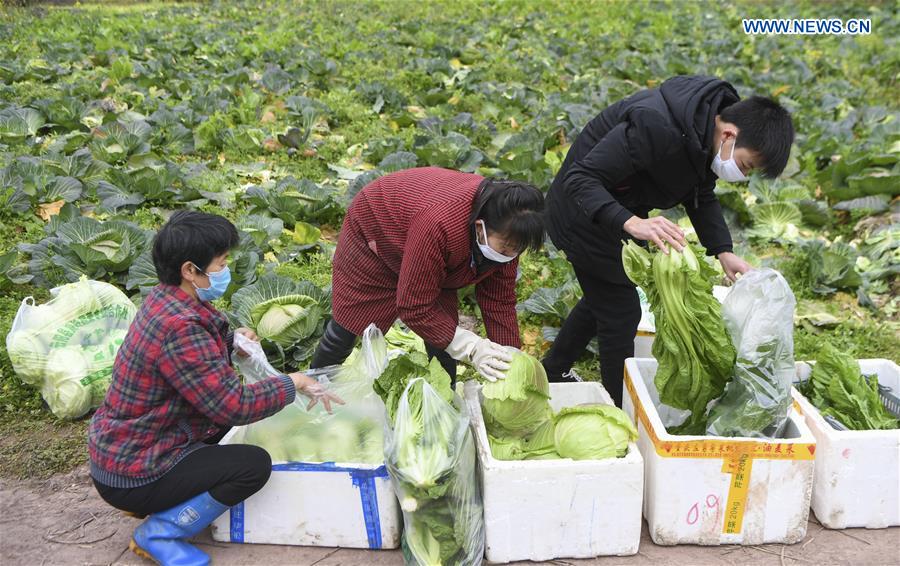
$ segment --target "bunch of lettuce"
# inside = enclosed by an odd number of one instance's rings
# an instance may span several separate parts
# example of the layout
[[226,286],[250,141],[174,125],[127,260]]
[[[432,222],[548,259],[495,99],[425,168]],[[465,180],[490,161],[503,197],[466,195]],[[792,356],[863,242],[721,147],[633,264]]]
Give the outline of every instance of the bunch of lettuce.
[[389,421],[385,436],[385,460],[404,512],[403,552],[407,563],[426,565],[463,564],[480,564],[484,549],[484,537],[481,496],[475,472],[475,451],[468,418],[450,387],[450,377],[436,358],[429,361],[424,353],[414,352],[392,359],[373,387],[384,402]]
[[651,352],[659,363],[654,381],[662,403],[675,408],[692,411],[687,420],[669,432],[677,434],[705,434],[705,417],[708,403],[722,395],[726,384],[731,377],[736,358],[736,352],[724,324],[721,305],[712,294],[713,283],[718,274],[704,259],[699,258],[690,243],[680,252],[670,248],[669,253],[652,253],[630,240],[623,248],[623,264],[626,273],[631,280],[646,291],[656,323],[656,335]]
[[823,415],[830,416],[852,430],[885,430],[898,428],[898,419],[893,417],[884,406],[879,395],[877,377],[873,376],[867,378],[862,375],[858,362],[850,355],[839,351],[830,344],[826,344],[820,351],[810,377],[801,391]]

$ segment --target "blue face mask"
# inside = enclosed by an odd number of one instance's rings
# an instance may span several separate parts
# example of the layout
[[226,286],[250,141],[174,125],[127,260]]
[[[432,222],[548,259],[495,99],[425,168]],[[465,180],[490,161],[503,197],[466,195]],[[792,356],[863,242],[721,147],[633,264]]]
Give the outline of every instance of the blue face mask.
[[209,288],[200,288],[193,284],[197,292],[198,298],[202,301],[212,301],[221,298],[225,293],[230,285],[231,279],[230,271],[227,265],[220,271],[208,273],[202,271],[194,264],[198,270],[208,276],[210,283]]

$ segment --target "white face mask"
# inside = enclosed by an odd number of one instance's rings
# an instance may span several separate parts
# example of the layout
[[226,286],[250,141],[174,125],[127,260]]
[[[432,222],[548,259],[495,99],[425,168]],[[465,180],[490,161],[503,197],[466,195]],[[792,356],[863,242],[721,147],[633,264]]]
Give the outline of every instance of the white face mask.
[[507,256],[498,252],[489,246],[488,243],[485,221],[479,221],[485,244],[478,242],[476,237],[476,242],[483,256],[489,260],[500,263],[506,263],[516,259],[517,256]]
[[711,169],[717,176],[725,181],[732,182],[742,182],[748,179],[742,172],[734,159],[734,152],[736,141],[736,136],[733,142],[731,156],[728,160],[723,160],[720,156],[724,144],[724,140],[721,142],[719,151],[715,156],[711,165]]

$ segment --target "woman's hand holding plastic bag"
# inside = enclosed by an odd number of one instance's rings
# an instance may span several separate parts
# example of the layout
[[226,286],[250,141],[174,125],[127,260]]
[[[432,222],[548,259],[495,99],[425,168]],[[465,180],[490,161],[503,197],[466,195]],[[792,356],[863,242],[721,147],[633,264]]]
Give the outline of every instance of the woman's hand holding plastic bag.
[[[249,381],[253,382],[280,374],[269,362],[256,335],[247,329],[236,329],[234,336],[234,349],[238,356],[236,363]],[[340,397],[329,391],[327,387],[314,378],[299,372],[288,374],[294,383],[297,392],[310,400],[305,409],[310,411],[317,403],[321,402],[328,413],[332,413],[332,403],[343,405],[344,401]]]
[[306,407],[307,411],[311,410],[320,400],[328,413],[332,413],[331,403],[342,405],[346,404],[342,399],[330,391],[322,384],[315,379],[299,372],[289,374],[295,385],[297,393],[304,395],[310,400]]

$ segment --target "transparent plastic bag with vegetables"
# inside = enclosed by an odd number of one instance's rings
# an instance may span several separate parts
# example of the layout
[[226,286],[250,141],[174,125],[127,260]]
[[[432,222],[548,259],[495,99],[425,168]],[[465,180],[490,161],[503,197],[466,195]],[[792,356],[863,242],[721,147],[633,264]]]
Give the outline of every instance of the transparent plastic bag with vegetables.
[[776,270],[765,268],[748,272],[737,281],[723,303],[723,319],[738,353],[733,378],[727,385],[724,395],[711,407],[707,421],[707,434],[730,437],[779,438],[783,433],[791,403],[790,389],[795,374],[793,340],[793,319],[796,300],[787,282]]
[[53,414],[62,419],[76,419],[102,403],[110,382],[113,363],[137,308],[124,293],[111,284],[92,280],[82,277],[79,281],[51,289],[52,299],[44,304],[36,304],[33,297],[26,297],[20,306],[6,340],[6,346],[16,375],[25,383],[39,387],[43,397]]
[[449,388],[449,376],[444,375],[444,384],[438,390],[424,377],[410,378],[398,401],[392,425],[386,429],[385,453],[388,470],[401,503],[404,517],[403,550],[405,563],[423,566],[454,565],[481,565],[484,548],[483,504],[476,474],[475,449],[467,412],[460,400]]
[[[343,364],[303,372],[319,380],[321,384],[344,401],[345,405],[333,405],[330,414],[320,403],[308,411],[305,399],[300,398],[271,417],[238,429],[231,442],[252,444],[265,448],[275,461],[330,462],[377,464],[383,462],[383,438],[384,416],[381,402],[372,389],[372,383],[382,372],[387,362],[387,347],[383,334],[372,324],[364,332],[359,350]],[[246,352],[248,356],[234,355],[232,361],[247,381],[254,382],[281,373],[271,366],[259,344],[235,333],[235,346]]]

